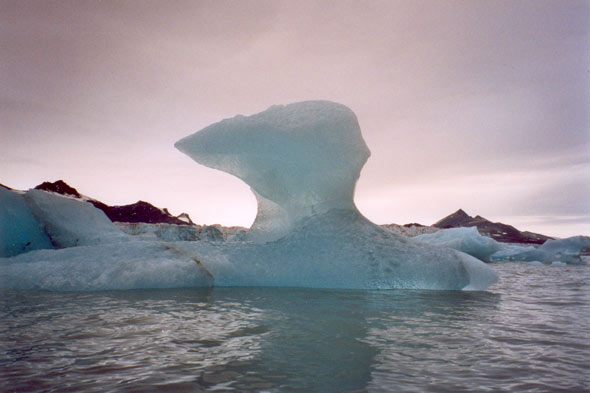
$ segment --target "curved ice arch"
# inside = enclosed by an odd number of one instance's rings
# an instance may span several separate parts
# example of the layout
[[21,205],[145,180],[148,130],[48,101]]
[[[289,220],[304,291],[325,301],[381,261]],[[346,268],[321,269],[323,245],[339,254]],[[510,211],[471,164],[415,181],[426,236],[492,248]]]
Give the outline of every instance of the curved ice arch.
[[445,248],[419,244],[380,228],[362,216],[353,202],[354,189],[362,167],[371,153],[363,140],[357,118],[347,106],[327,101],[308,101],[284,106],[274,106],[263,112],[249,117],[239,116],[216,123],[177,142],[174,146],[201,164],[233,174],[250,185],[258,200],[258,213],[250,232],[250,244],[230,246],[221,251],[223,263],[215,263],[215,254],[202,260],[215,278],[216,285],[247,285],[373,288],[485,289],[498,279],[491,268],[471,256]]
[[273,106],[261,113],[249,117],[239,116],[216,123],[177,142],[174,146],[199,163],[234,175],[248,184],[257,198],[258,212],[249,234],[251,239],[263,242],[279,238],[289,232],[295,222],[304,217],[322,213],[334,208],[355,209],[353,198],[355,185],[361,170],[371,153],[363,140],[356,115],[344,105],[325,101],[308,101],[284,106]]

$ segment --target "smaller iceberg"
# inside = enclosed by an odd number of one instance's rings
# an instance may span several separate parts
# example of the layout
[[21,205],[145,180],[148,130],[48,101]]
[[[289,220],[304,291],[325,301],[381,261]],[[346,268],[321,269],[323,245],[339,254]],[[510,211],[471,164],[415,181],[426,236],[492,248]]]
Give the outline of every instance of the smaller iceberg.
[[590,237],[582,236],[576,236],[564,239],[550,239],[540,246],[523,246],[498,242],[491,238],[480,234],[476,227],[468,227],[466,228],[453,228],[441,230],[431,234],[425,234],[414,237],[417,241],[427,244],[451,248],[466,253],[486,262],[493,262],[506,260],[513,261],[548,263],[557,261],[569,264],[586,264],[580,255],[590,252]]
[[463,227],[459,228],[453,228],[442,230],[429,234],[418,235],[413,239],[427,244],[447,247],[464,252],[477,258],[484,261],[489,261],[489,257],[496,252],[502,250],[504,246],[490,237],[482,236],[476,227]]
[[584,236],[576,236],[563,239],[548,240],[542,245],[538,247],[528,246],[529,247],[509,246],[504,249],[494,253],[490,257],[490,261],[500,261],[504,260],[532,262],[533,261],[548,262],[559,262],[569,264],[585,264],[585,262],[581,257],[582,253],[590,253],[590,237]]
[[48,234],[43,230],[31,211],[22,194],[0,186],[0,258],[9,257],[34,250],[41,249],[54,249]]
[[103,290],[153,288],[208,287],[213,284],[213,277],[194,256],[185,254],[173,245],[159,241],[138,241],[118,229],[103,212],[89,203],[41,190],[30,190],[25,193],[19,193],[0,187],[0,288],[59,290]]
[[24,194],[24,198],[35,217],[48,234],[56,248],[62,248],[128,241],[128,236],[115,226],[105,214],[90,203],[41,190],[31,189]]

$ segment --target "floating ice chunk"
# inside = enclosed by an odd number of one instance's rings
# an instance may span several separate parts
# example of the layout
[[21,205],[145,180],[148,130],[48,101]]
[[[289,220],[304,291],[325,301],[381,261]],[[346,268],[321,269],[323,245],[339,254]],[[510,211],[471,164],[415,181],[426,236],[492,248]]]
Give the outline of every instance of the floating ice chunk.
[[56,247],[61,248],[126,241],[129,237],[116,227],[103,212],[89,203],[40,190],[32,189],[23,194],[25,199],[33,214],[48,234]]
[[533,261],[552,262],[556,261],[571,264],[585,264],[585,262],[581,257],[582,252],[590,250],[590,237],[584,236],[576,236],[563,239],[548,240],[542,245],[536,248],[532,246],[525,247],[513,246],[495,253],[490,256],[491,261],[509,260],[514,261]]
[[582,252],[586,252],[590,251],[590,237],[586,236],[575,236],[563,239],[547,240],[544,244],[539,247],[539,250],[549,255],[553,255],[557,259],[563,262],[575,264],[584,264],[580,257]]
[[283,106],[274,106],[263,112],[249,117],[239,116],[216,123],[175,143],[176,147],[199,163],[235,175],[250,185],[258,200],[258,214],[245,243],[233,242],[213,247],[185,243],[182,247],[192,248],[203,255],[203,262],[216,278],[216,285],[243,285],[342,288],[384,288],[483,289],[497,281],[497,275],[481,261],[451,249],[421,244],[386,230],[370,222],[359,213],[353,202],[354,188],[362,167],[370,154],[361,134],[357,119],[353,112],[343,105],[324,101],[310,101]]
[[0,257],[7,257],[38,249],[52,249],[53,247],[49,238],[32,214],[22,195],[16,192],[12,191],[0,186]]
[[482,260],[487,261],[492,254],[503,249],[505,247],[491,238],[481,235],[476,227],[466,227],[464,228],[453,228],[441,230],[434,233],[421,235],[414,237],[414,240],[433,245],[448,247],[460,251],[464,252],[477,258]]
[[169,244],[157,242],[139,241],[122,244],[109,244],[75,247],[57,250],[39,250],[9,258],[0,258],[0,288],[59,290],[99,290],[190,287],[210,287],[214,280],[199,261],[183,253]]

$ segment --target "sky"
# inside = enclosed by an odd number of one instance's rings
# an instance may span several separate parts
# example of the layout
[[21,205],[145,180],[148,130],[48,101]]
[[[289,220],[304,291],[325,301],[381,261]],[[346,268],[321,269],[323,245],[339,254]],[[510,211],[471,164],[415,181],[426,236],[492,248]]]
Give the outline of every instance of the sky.
[[273,105],[316,99],[332,100],[349,106],[356,114],[371,155],[356,186],[355,202],[362,213],[377,224],[418,222],[429,225],[462,207],[467,213],[553,236],[590,235],[590,1],[413,1],[138,1],[56,1],[0,0],[0,183],[18,189],[29,189],[44,181],[64,180],[82,193],[114,206],[145,200],[178,214],[187,211],[196,223],[250,226],[256,214],[256,200],[246,184],[227,174],[199,165],[172,147],[176,141],[224,118],[257,113]]

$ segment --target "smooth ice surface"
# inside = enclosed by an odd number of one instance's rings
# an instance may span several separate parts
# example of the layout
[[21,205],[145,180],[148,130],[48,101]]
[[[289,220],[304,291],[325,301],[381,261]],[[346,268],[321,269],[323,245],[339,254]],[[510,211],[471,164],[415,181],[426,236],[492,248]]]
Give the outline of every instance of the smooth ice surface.
[[16,192],[12,191],[0,186],[0,257],[7,257],[38,249],[52,249],[53,247],[49,238],[42,229],[30,210],[22,195]]
[[115,226],[104,213],[89,203],[40,190],[31,189],[23,195],[33,214],[50,237],[54,245],[60,248],[128,241],[128,236]]
[[503,250],[498,251],[490,256],[490,260],[495,261],[505,260],[520,261],[561,262],[571,264],[585,264],[585,262],[581,257],[582,251],[590,251],[590,237],[584,236],[576,236],[564,239],[547,240],[543,245],[536,247],[529,246],[527,247],[511,246]]
[[370,153],[362,137],[357,119],[351,110],[340,104],[324,101],[309,101],[282,106],[274,106],[263,112],[249,117],[239,116],[216,123],[176,143],[176,147],[199,163],[235,175],[250,185],[258,200],[258,214],[246,243],[233,242],[219,247],[204,247],[188,244],[182,245],[200,254],[203,262],[216,279],[216,285],[243,285],[342,288],[384,288],[485,289],[496,281],[497,277],[493,270],[475,258],[449,249],[421,244],[386,230],[370,222],[359,213],[353,202],[354,189],[361,170]]
[[490,237],[482,236],[476,227],[467,227],[465,228],[453,228],[441,230],[434,233],[421,235],[414,237],[414,240],[433,245],[448,247],[468,254],[485,261],[494,253],[505,248],[504,246]]
[[212,286],[213,278],[197,260],[168,244],[159,242],[137,241],[120,244],[105,244],[67,248],[58,250],[38,250],[10,258],[0,258],[0,288],[60,290],[101,290],[155,288],[205,287]]

